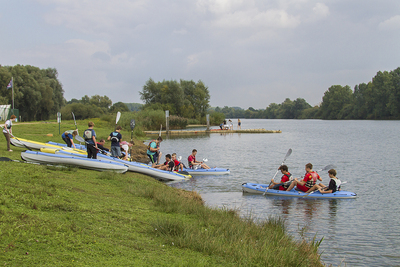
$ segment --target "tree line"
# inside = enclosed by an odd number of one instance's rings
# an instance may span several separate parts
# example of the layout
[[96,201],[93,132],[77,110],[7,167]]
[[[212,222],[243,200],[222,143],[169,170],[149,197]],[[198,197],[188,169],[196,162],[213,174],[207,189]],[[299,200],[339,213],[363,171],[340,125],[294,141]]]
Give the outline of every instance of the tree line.
[[218,107],[214,109],[217,112],[221,112],[228,118],[252,118],[275,119],[325,119],[329,120],[344,119],[400,119],[400,67],[392,71],[378,72],[370,82],[356,85],[352,91],[350,86],[332,85],[323,95],[321,104],[317,105],[313,107],[302,98],[298,98],[292,101],[288,97],[280,104],[272,103],[265,109],[261,109],[257,110],[251,107],[246,110],[236,107],[230,107],[226,106],[222,108]]
[[12,100],[12,89],[7,89],[7,85],[13,76],[14,80],[14,103],[24,121],[43,120],[54,119],[57,112],[61,111],[64,119],[72,119],[72,111],[77,119],[86,119],[119,112],[154,110],[169,110],[171,115],[199,122],[204,123],[206,114],[210,113],[212,121],[218,123],[225,118],[303,119],[400,119],[400,67],[392,71],[378,72],[370,82],[356,85],[352,91],[349,86],[333,85],[324,93],[321,103],[313,107],[302,98],[298,98],[294,100],[287,98],[280,104],[272,103],[264,109],[257,110],[251,107],[246,110],[238,107],[209,108],[210,95],[208,88],[201,80],[197,82],[184,80],[176,81],[176,80],[156,82],[150,78],[139,93],[144,104],[132,103],[128,104],[120,102],[114,103],[106,96],[84,96],[80,99],[65,100],[63,87],[58,78],[58,71],[54,68],[42,69],[28,65],[0,66],[0,104],[10,104]]

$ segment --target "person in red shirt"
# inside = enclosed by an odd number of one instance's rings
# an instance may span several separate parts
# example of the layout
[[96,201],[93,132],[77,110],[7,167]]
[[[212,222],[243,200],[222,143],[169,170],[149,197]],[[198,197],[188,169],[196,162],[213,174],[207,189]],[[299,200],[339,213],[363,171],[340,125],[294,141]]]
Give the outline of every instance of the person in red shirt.
[[271,183],[268,188],[269,189],[281,190],[285,190],[290,186],[291,182],[291,177],[292,175],[288,172],[288,168],[287,165],[282,165],[277,169],[280,170],[283,175],[281,178],[281,180],[279,183],[274,181],[274,179],[271,179]]
[[175,165],[174,170],[177,171],[183,171],[183,163],[179,162],[176,158],[176,153],[173,153],[172,156],[172,160],[174,163],[174,167]]
[[320,177],[317,172],[312,171],[313,166],[311,163],[307,163],[305,166],[306,173],[302,181],[297,178],[294,179],[294,180],[286,191],[289,191],[295,187],[293,186],[297,186],[298,189],[304,192],[306,192],[315,185],[317,180],[322,181]]
[[199,165],[201,168],[206,169],[210,169],[210,167],[206,165],[206,164],[202,162],[196,161],[196,157],[197,151],[198,150],[194,149],[193,148],[192,153],[188,158],[188,161],[189,167],[193,169],[195,167],[193,166]]

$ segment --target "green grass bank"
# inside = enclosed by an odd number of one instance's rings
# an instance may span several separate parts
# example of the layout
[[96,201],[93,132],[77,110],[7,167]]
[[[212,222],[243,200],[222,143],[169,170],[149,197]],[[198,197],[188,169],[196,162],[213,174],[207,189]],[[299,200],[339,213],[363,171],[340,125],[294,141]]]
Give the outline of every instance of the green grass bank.
[[[206,207],[198,194],[170,187],[149,177],[134,173],[117,174],[110,172],[99,172],[74,168],[48,166],[17,162],[0,162],[0,264],[6,266],[186,266],[322,266],[317,249],[317,243],[296,240],[285,232],[284,224],[280,219],[272,218],[265,221],[256,223],[249,219],[239,218],[237,211],[216,209]],[[38,141],[59,141],[58,124],[45,123],[29,124],[22,123],[13,127],[14,134],[18,137]],[[23,149],[13,147],[14,152],[7,152],[4,136],[0,144],[1,157],[6,157],[20,161],[20,153]],[[108,135],[112,129],[108,123],[95,122],[98,135]],[[53,137],[45,136],[52,132]]]

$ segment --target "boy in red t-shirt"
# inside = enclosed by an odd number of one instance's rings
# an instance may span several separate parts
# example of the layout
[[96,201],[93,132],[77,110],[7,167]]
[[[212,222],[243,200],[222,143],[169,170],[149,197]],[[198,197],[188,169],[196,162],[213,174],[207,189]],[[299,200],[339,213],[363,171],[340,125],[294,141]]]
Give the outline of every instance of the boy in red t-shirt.
[[288,168],[287,165],[282,165],[277,169],[280,170],[283,175],[281,178],[281,180],[279,183],[274,181],[274,179],[271,179],[271,183],[268,188],[269,189],[281,190],[285,190],[289,187],[290,183],[290,179],[292,175],[288,172]]

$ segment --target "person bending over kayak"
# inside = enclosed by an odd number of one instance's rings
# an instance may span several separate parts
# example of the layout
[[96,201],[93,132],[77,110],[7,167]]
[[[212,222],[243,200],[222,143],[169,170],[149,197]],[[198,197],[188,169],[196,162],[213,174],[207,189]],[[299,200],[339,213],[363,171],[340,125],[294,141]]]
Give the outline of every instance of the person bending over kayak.
[[147,150],[147,154],[152,164],[152,168],[153,167],[158,164],[160,158],[162,154],[160,151],[160,144],[163,140],[161,136],[159,136],[156,140],[152,140],[148,145]]
[[176,158],[176,153],[173,153],[172,156],[172,158],[171,158],[174,163],[174,167],[175,165],[174,170],[177,171],[183,171],[183,163],[179,162]]
[[318,174],[319,173],[312,171],[313,166],[311,163],[307,163],[305,166],[306,173],[302,181],[297,178],[295,178],[293,182],[291,184],[286,191],[291,191],[289,190],[293,189],[296,185],[299,190],[306,192],[316,184],[317,179],[321,181],[323,181],[322,180]]
[[192,153],[188,158],[188,161],[189,167],[193,169],[195,167],[193,166],[199,165],[201,168],[206,169],[210,169],[210,167],[206,165],[206,164],[202,162],[196,161],[196,157],[197,151],[198,150],[194,149],[193,148]]
[[75,145],[73,141],[73,137],[74,137],[78,134],[76,130],[72,131],[66,131],[61,135],[63,136],[61,136],[64,141],[67,145],[67,147],[72,147],[72,146],[76,149]]
[[102,152],[101,153],[106,155],[109,150],[108,148],[104,147],[105,143],[105,141],[106,140],[102,139],[98,142],[97,141],[98,151],[98,152]]
[[329,186],[325,186],[324,184],[320,183],[319,185],[315,185],[309,190],[305,193],[309,193],[315,190],[317,190],[321,193],[335,193],[336,191],[340,191],[340,188],[341,182],[336,176],[337,173],[335,169],[330,169],[328,172],[328,174],[331,179],[330,178]]
[[288,172],[288,168],[287,165],[282,165],[277,169],[280,170],[283,175],[281,178],[281,179],[280,183],[274,181],[274,179],[271,179],[271,183],[268,189],[282,190],[286,190],[290,185],[292,182],[292,175]]

